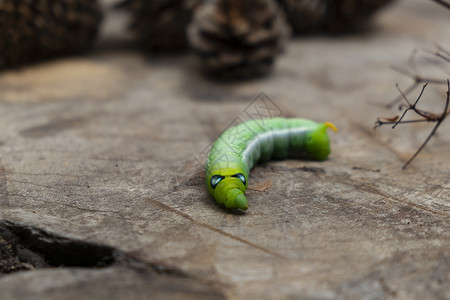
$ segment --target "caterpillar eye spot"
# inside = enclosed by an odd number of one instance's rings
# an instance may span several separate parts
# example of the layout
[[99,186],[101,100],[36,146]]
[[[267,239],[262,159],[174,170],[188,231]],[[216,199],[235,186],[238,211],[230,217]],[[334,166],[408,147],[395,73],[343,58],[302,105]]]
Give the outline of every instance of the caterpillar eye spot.
[[219,182],[223,179],[224,179],[224,177],[219,175],[214,175],[213,177],[212,175],[210,182],[212,189],[215,189]]
[[246,184],[246,179],[244,175],[241,173],[239,173],[232,176],[233,177],[238,178],[245,186]]

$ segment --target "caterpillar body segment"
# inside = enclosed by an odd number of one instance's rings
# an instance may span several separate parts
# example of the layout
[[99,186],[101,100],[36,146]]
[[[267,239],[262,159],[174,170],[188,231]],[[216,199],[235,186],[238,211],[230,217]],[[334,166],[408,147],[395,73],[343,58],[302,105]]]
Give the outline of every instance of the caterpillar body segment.
[[329,137],[327,133],[327,128],[337,131],[336,127],[331,122],[319,123],[305,119],[272,118],[270,119],[252,120],[227,129],[216,141],[212,146],[206,166],[206,184],[210,193],[219,204],[223,204],[228,208],[248,209],[248,203],[244,194],[248,184],[250,170],[259,162],[267,161],[273,158],[278,159],[286,158],[291,153],[306,153],[318,160],[325,160],[331,152]]

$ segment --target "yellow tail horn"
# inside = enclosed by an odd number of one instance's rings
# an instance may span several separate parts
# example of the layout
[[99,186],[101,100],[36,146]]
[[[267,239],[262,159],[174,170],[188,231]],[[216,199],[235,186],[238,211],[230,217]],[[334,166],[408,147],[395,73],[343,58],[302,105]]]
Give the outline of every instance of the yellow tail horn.
[[331,129],[335,132],[339,132],[338,131],[337,127],[333,124],[334,123],[328,122],[323,123],[325,124],[325,126]]

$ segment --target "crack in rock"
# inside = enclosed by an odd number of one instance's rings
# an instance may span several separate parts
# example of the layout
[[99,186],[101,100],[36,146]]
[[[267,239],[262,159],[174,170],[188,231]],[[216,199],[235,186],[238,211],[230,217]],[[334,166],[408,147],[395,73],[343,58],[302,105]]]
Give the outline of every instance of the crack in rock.
[[16,223],[5,220],[0,220],[0,275],[22,270],[32,270],[42,268],[60,268],[69,267],[102,268],[112,266],[124,266],[140,272],[153,272],[181,277],[188,277],[185,273],[177,269],[158,263],[151,262],[149,263],[140,261],[135,258],[112,247],[94,243],[62,237],[45,231],[39,228],[29,225]]
[[[87,298],[88,299],[149,299],[206,299],[221,300],[226,299],[222,286],[210,280],[200,278],[192,274],[188,274],[175,267],[168,266],[162,263],[143,261],[112,247],[80,240],[71,239],[53,234],[31,225],[17,223],[6,220],[0,220],[0,299],[39,299],[46,300]],[[26,270],[36,270],[31,272]]]

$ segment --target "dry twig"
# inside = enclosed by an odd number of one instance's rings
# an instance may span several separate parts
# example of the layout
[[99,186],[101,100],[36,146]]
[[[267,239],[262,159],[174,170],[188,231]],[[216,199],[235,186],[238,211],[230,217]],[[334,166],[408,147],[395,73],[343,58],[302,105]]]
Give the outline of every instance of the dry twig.
[[[406,101],[407,105],[405,110],[400,118],[397,116],[393,118],[378,118],[375,124],[375,128],[379,127],[383,125],[391,124],[393,129],[400,124],[410,123],[425,122],[435,122],[436,124],[426,139],[411,158],[403,165],[402,169],[405,169],[423,149],[432,137],[436,132],[438,128],[444,120],[450,113],[450,109],[449,105],[450,99],[450,79],[447,79],[447,95],[444,109],[442,113],[437,114],[422,110],[417,108],[417,105],[422,96],[424,91],[428,84],[428,82],[423,87],[416,101],[412,104],[407,98],[404,92],[402,92],[397,84],[397,87],[400,93],[402,98]],[[412,111],[422,118],[419,119],[409,120],[403,121],[404,117],[408,111]]]
[[[410,56],[408,62],[410,69],[408,69],[398,66],[391,66],[391,68],[400,73],[414,80],[414,82],[404,91],[404,95],[408,95],[414,90],[421,84],[425,83],[434,84],[445,84],[447,81],[435,78],[421,75],[419,69],[417,65],[417,57],[418,51],[414,50]],[[450,53],[440,46],[436,46],[436,52],[426,51],[426,53],[434,55],[434,56],[447,62],[450,62]],[[403,99],[403,94],[401,94],[385,106],[387,108],[391,108],[398,103]]]

